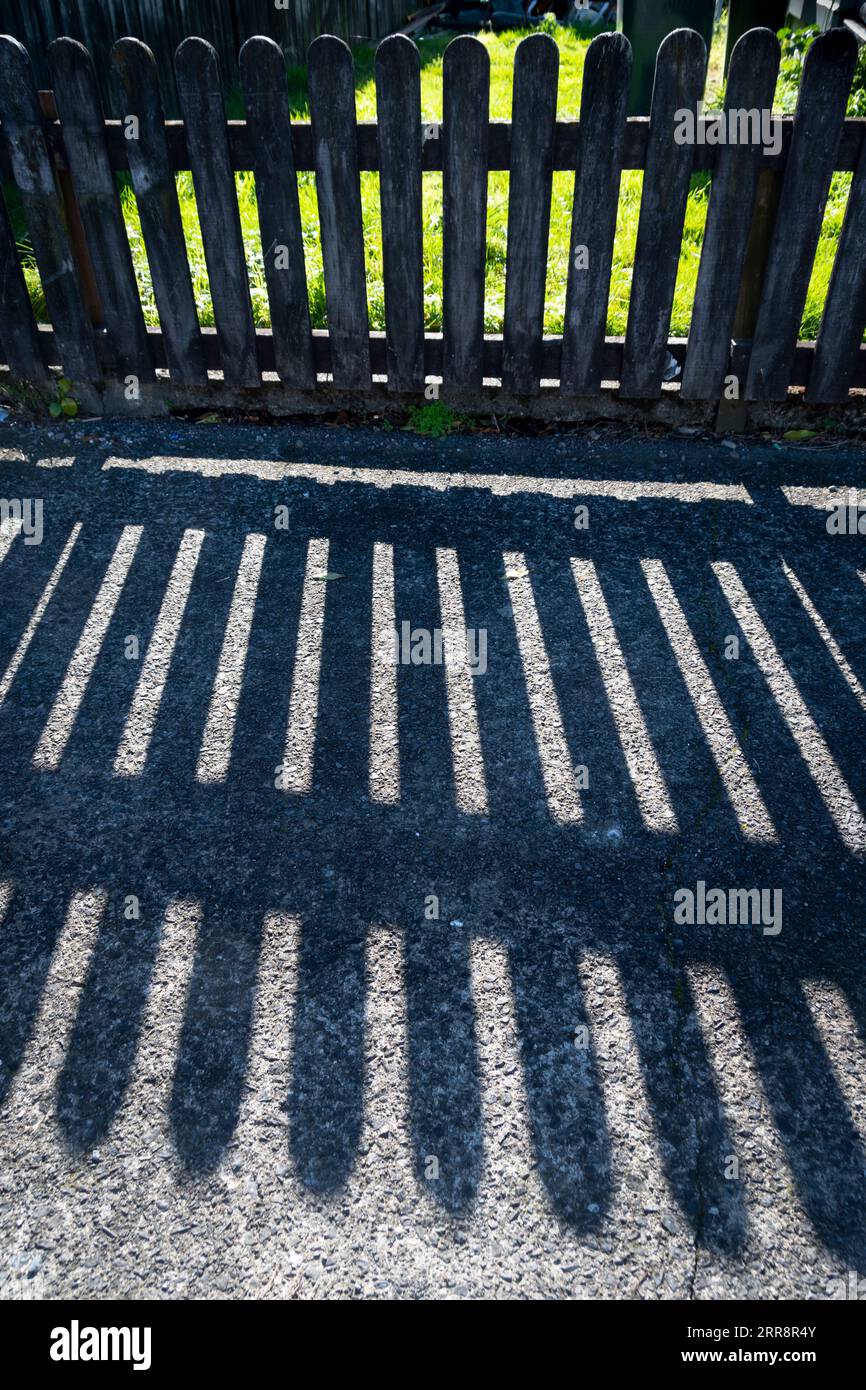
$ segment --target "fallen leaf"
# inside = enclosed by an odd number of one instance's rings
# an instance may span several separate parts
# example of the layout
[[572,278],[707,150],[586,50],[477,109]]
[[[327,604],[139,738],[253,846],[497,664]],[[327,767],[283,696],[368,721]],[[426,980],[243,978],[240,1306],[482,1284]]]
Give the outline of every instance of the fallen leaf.
[[802,441],[814,437],[816,431],[809,429],[796,429],[786,431],[783,435],[784,440],[797,441]]

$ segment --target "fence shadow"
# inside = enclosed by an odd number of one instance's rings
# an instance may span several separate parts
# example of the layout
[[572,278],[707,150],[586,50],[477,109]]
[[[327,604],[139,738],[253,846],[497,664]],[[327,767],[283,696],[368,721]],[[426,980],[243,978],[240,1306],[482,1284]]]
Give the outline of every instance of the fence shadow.
[[[617,1175],[607,1090],[617,1080],[598,1051],[578,963],[589,954],[615,961],[668,1187],[702,1244],[734,1253],[748,1237],[747,1183],[725,1171],[739,1140],[695,996],[694,968],[713,967],[727,980],[799,1200],[821,1240],[854,1268],[866,1270],[864,1141],[803,990],[815,978],[842,990],[865,1042],[863,847],[855,844],[866,796],[862,735],[864,539],[827,536],[821,512],[786,500],[782,462],[748,491],[730,460],[711,466],[716,497],[697,502],[653,487],[691,487],[707,464],[672,460],[663,477],[636,477],[630,463],[583,465],[583,483],[562,494],[576,465],[560,458],[554,488],[551,455],[478,444],[409,452],[394,483],[400,449],[361,435],[356,477],[325,430],[306,436],[269,478],[260,457],[214,477],[193,471],[154,476],[154,441],[97,447],[82,450],[71,467],[46,470],[28,450],[3,484],[45,496],[43,545],[13,544],[4,562],[0,663],[7,668],[74,524],[83,529],[1,705],[3,878],[13,886],[0,937],[0,1089],[7,1095],[26,1052],[71,896],[97,884],[107,901],[63,1056],[56,1057],[56,1125],[73,1151],[105,1138],[130,1084],[165,914],[173,900],[196,900],[202,909],[171,1083],[169,1122],[174,1150],[189,1172],[212,1172],[232,1140],[247,1079],[266,915],[285,912],[299,922],[291,1091],[285,1098],[291,1159],[311,1191],[337,1193],[355,1164],[364,1110],[368,931],[389,923],[402,935],[411,1147],[417,1180],[453,1215],[472,1210],[486,1146],[478,1030],[491,1024],[472,999],[473,942],[499,942],[508,962],[529,1123],[538,1171],[557,1215],[577,1232],[598,1228],[615,1199]],[[371,658],[376,577],[391,557],[395,621],[434,630],[459,598],[466,627],[487,632],[487,673],[453,684],[444,665],[397,665],[392,686]],[[178,626],[151,740],[136,776],[113,770],[148,654],[169,640],[163,603],[185,532],[205,533]],[[674,893],[697,884],[783,890],[783,930],[675,924]],[[103,580],[126,528],[143,528],[127,574],[105,614]],[[378,750],[392,782],[370,783],[371,689],[386,738]],[[844,672],[782,569],[792,570],[848,660]],[[741,759],[729,785],[716,760],[730,738]],[[238,581],[255,571],[248,538],[266,536],[256,583]],[[523,491],[490,491],[485,476],[510,484],[518,467]],[[689,632],[712,684],[699,691]],[[143,904],[140,921],[126,921],[122,907],[131,893]],[[591,562],[580,595],[570,561]],[[76,702],[84,642],[92,669]],[[589,527],[574,528],[577,504],[589,505]],[[274,786],[287,761],[296,789]],[[289,529],[274,528],[277,505],[288,507]],[[124,657],[128,636],[139,637],[139,660]],[[645,494],[623,501],[629,473]],[[737,661],[724,656],[729,636],[742,642]],[[763,810],[776,838],[756,838]],[[590,778],[574,799],[576,766]]]

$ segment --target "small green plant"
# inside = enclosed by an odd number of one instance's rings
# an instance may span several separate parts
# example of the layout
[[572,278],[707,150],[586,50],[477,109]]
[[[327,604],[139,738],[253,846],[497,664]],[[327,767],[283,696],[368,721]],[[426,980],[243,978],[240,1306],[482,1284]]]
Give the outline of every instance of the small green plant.
[[441,438],[452,432],[458,426],[458,420],[454,412],[442,402],[437,400],[422,407],[414,407],[410,410],[408,428],[422,435],[434,438]]
[[[776,102],[783,112],[789,114],[794,111],[800,86],[806,53],[821,31],[814,24],[797,29],[784,28],[778,32],[782,48]],[[866,49],[861,48],[858,55],[855,71],[849,94],[847,113],[848,117],[863,117],[866,113]]]
[[78,410],[78,404],[71,395],[72,383],[68,378],[60,377],[57,383],[58,398],[49,404],[49,413],[56,418],[77,416]]

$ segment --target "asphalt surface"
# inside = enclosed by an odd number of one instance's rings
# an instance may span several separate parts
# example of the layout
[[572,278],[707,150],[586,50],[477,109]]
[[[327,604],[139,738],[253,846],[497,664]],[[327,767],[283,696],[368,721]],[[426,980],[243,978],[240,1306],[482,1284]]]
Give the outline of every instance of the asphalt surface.
[[[684,435],[642,440],[601,432],[424,440],[401,431],[103,422],[48,429],[7,422],[0,434],[0,496],[43,501],[43,540],[0,534],[0,1295],[7,1297],[609,1297],[659,1299],[840,1297],[866,1266],[866,893],[866,536],[827,534],[828,489],[866,488],[863,449],[724,444]],[[710,888],[781,891],[782,912],[752,925],[677,922],[677,892]],[[474,632],[475,676],[455,642],[449,663],[393,664],[384,633],[406,622],[416,631]]]

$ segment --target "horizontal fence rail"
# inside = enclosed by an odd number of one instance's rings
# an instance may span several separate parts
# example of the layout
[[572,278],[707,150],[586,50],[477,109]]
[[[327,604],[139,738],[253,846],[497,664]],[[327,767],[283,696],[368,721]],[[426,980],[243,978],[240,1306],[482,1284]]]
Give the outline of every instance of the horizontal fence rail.
[[[697,33],[678,29],[659,48],[650,118],[626,117],[632,50],[622,34],[600,34],[587,49],[580,121],[557,121],[558,51],[551,36],[534,33],[516,48],[512,121],[489,120],[489,56],[477,38],[457,37],[445,52],[443,121],[432,125],[421,120],[420,56],[413,42],[397,34],[380,43],[376,63],[378,122],[356,122],[352,53],[335,35],[317,38],[309,50],[310,123],[289,116],[284,55],[275,40],[259,35],[245,43],[238,63],[247,119],[227,122],[218,53],[204,38],[187,37],[176,51],[175,72],[183,121],[166,121],[156,60],[142,41],[125,37],[112,48],[111,67],[123,119],[104,120],[94,63],[83,44],[61,37],[48,48],[53,93],[39,92],[28,52],[14,37],[0,37],[0,176],[17,187],[51,322],[35,322],[8,213],[0,206],[0,351],[10,378],[39,384],[59,369],[73,381],[166,405],[195,390],[255,394],[263,385],[312,399],[331,386],[361,397],[384,390],[395,399],[441,394],[456,401],[594,398],[617,388],[623,400],[652,401],[669,392],[693,401],[720,401],[732,378],[745,401],[781,401],[799,387],[810,402],[839,402],[866,385],[866,121],[845,119],[857,43],[842,29],[820,36],[808,50],[796,114],[767,126],[779,63],[779,43],[760,28],[740,38],[732,59],[721,123],[733,131],[742,112],[758,117],[750,137],[716,144],[717,118],[696,115],[690,139],[680,139],[682,111],[697,111],[706,78],[706,50]],[[605,332],[621,172],[641,168],[644,176],[626,335],[615,339]],[[798,332],[833,172],[854,174],[817,343],[798,343]],[[706,168],[712,175],[690,337],[673,339],[669,331],[691,174]],[[553,174],[574,172],[570,261],[562,338],[544,334],[544,304]],[[488,173],[510,171],[504,334],[483,332]],[[424,172],[441,172],[443,184],[443,332],[424,332],[422,185]],[[369,331],[360,175],[379,172],[386,332]],[[253,171],[272,328],[255,329],[234,172]],[[311,330],[297,176],[315,172],[328,330]],[[192,173],[216,328],[199,327],[174,174]],[[118,191],[117,172],[127,170],[136,195],[160,327],[145,327]]]

